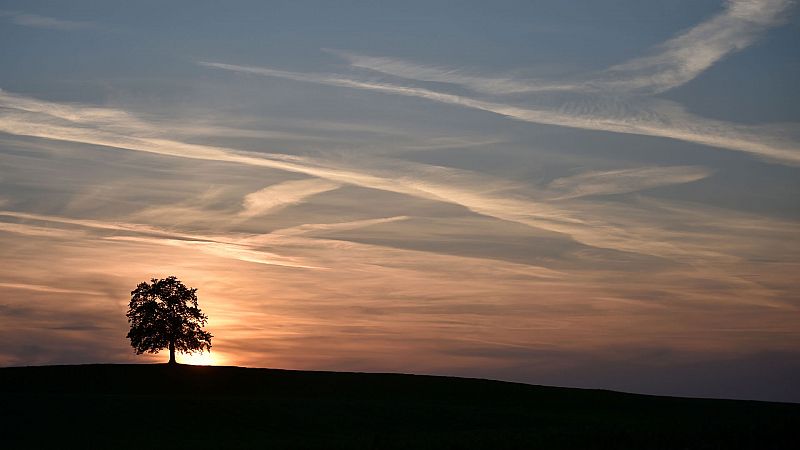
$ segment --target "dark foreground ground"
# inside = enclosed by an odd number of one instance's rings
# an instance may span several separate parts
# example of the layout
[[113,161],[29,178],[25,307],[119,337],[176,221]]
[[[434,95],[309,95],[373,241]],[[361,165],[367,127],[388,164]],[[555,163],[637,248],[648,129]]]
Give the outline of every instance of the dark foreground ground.
[[231,448],[402,449],[741,449],[800,449],[800,404],[656,397],[604,391],[545,387],[483,380],[407,375],[292,371],[222,367],[147,365],[83,365],[0,369],[0,448],[99,448],[160,448],[227,449]]

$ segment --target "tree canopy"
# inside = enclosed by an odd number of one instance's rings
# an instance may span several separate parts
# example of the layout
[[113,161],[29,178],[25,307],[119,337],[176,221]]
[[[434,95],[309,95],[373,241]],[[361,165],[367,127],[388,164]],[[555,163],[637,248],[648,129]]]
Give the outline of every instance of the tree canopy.
[[170,363],[175,364],[175,352],[190,353],[197,351],[210,351],[212,334],[201,329],[207,324],[207,317],[198,307],[196,288],[188,288],[173,275],[163,279],[151,279],[151,283],[141,282],[132,292],[128,311],[126,315],[130,324],[130,330],[127,336],[137,354],[147,353],[157,353],[163,349],[168,348],[170,352]]

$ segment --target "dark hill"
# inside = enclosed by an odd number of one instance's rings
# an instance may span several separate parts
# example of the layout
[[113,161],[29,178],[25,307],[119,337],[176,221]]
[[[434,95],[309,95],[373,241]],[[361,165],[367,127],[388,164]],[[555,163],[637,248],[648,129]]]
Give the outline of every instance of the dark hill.
[[291,371],[247,368],[150,365],[82,365],[0,369],[0,447],[11,448],[209,448],[430,449],[509,448],[532,449],[790,449],[800,443],[800,405],[764,402],[657,397],[604,391],[546,387],[484,380],[413,375]]

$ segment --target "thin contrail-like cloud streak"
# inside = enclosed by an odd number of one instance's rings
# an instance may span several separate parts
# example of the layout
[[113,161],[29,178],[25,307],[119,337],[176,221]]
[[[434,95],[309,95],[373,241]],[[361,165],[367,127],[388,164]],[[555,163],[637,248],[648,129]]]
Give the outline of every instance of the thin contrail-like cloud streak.
[[[497,95],[557,91],[579,97],[566,100],[539,99],[536,106],[520,106],[437,91],[427,88],[351,78],[345,76],[328,74],[300,73],[269,68],[205,62],[199,64],[214,68],[313,83],[422,98],[442,103],[491,112],[522,121],[584,129],[662,137],[744,152],[784,164],[796,166],[800,164],[800,150],[797,143],[765,128],[741,126],[695,116],[669,102],[650,100],[635,94],[655,94],[685,84],[726,56],[750,46],[767,30],[785,21],[785,13],[795,2],[791,0],[729,0],[719,14],[658,46],[651,54],[617,65],[579,80],[562,82],[534,81],[509,77],[480,76],[453,69],[421,65],[399,59],[367,56],[335,50],[325,50],[345,58],[353,66],[407,79],[455,84],[479,93]],[[623,96],[611,98],[609,93]]]
[[617,87],[627,90],[641,90],[655,93],[662,92],[681,85],[693,79],[727,55],[750,46],[768,29],[785,22],[787,10],[794,4],[794,0],[727,0],[723,12],[660,45],[654,54],[636,59],[610,68],[604,74],[606,79],[602,80],[602,86]]
[[[728,258],[723,253],[702,248],[659,232],[657,226],[651,223],[619,222],[619,213],[613,219],[595,211],[577,211],[568,206],[549,201],[548,194],[529,196],[508,193],[515,188],[506,181],[448,168],[386,160],[375,168],[369,168],[370,161],[360,158],[357,168],[310,158],[286,155],[239,152],[228,148],[191,144],[169,139],[136,135],[158,136],[158,129],[136,120],[129,132],[124,134],[126,115],[119,115],[121,119],[100,129],[89,119],[66,121],[48,113],[47,102],[37,101],[42,110],[35,113],[15,113],[12,107],[0,113],[0,131],[21,135],[104,146],[166,156],[221,162],[276,169],[322,178],[338,184],[348,184],[461,205],[475,213],[558,233],[589,246],[681,260],[701,258]],[[80,106],[53,104],[53,110],[62,112],[67,109],[70,116],[85,118]],[[104,119],[117,113],[99,113]],[[95,108],[90,108],[92,117],[98,114]]]
[[344,87],[425,99],[441,103],[486,111],[527,122],[584,129],[669,138],[726,149],[741,151],[793,166],[800,165],[800,150],[796,143],[756,134],[741,127],[737,127],[723,122],[700,118],[679,110],[674,110],[664,117],[660,114],[653,114],[644,117],[636,116],[588,114],[550,107],[534,109],[439,92],[424,88],[363,81],[330,74],[309,74],[256,67],[207,62],[200,62],[205,66],[232,71],[340,87]]
[[[254,250],[246,243],[252,236],[230,235],[203,235],[173,231],[147,225],[140,224],[83,219],[77,219],[50,215],[23,213],[11,211],[0,211],[0,216],[65,225],[77,226],[89,229],[131,233],[135,236],[114,235],[105,237],[105,239],[112,240],[153,243],[163,245],[195,248],[206,253],[221,257],[263,264],[308,269],[319,268],[305,263],[295,258],[287,257],[263,250]],[[64,232],[73,238],[76,233],[59,229],[21,224],[6,224],[0,221],[0,231],[10,232],[27,235],[51,237],[61,237]],[[3,225],[14,225],[9,228]]]
[[555,91],[616,93],[659,93],[687,83],[728,55],[752,45],[764,32],[784,22],[787,10],[795,3],[791,0],[728,0],[722,12],[654,48],[651,54],[615,65],[603,71],[569,81],[528,80],[517,77],[476,75],[462,70],[437,66],[424,65],[396,58],[368,56],[340,50],[324,50],[347,60],[352,66],[407,79],[455,84],[479,93],[499,95]]
[[607,171],[591,171],[572,176],[559,178],[549,183],[548,188],[553,194],[555,199],[563,199],[597,195],[604,195],[635,192],[660,186],[687,183],[699,180],[710,176],[711,172],[705,168],[689,166],[674,166],[672,167],[648,167]]
[[325,51],[343,58],[352,66],[385,74],[413,80],[447,83],[459,85],[479,93],[499,95],[555,91],[582,91],[587,89],[586,85],[580,82],[572,83],[555,83],[543,80],[524,80],[511,77],[498,77],[470,74],[460,70],[435,66],[424,65],[396,58],[368,56],[340,50],[325,49]]
[[312,196],[339,188],[341,184],[322,179],[308,179],[304,180],[294,180],[272,185],[246,195],[243,201],[243,210],[239,213],[240,217],[250,218],[271,213],[290,205],[299,203]]
[[49,293],[69,294],[92,295],[104,295],[104,293],[99,291],[79,290],[59,288],[45,285],[20,283],[8,283],[0,282],[0,288],[28,290]]
[[0,17],[7,17],[12,22],[17,25],[29,27],[55,30],[66,31],[73,31],[91,28],[95,28],[97,26],[91,22],[79,21],[73,21],[15,11],[4,11],[0,10]]

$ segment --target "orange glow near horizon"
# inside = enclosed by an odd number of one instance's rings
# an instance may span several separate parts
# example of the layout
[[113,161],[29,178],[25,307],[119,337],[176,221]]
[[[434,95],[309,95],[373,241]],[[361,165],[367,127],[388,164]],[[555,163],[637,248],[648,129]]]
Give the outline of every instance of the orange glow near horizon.
[[197,352],[189,354],[180,353],[176,355],[177,362],[181,364],[209,366],[221,365],[219,356],[206,351],[207,352]]

